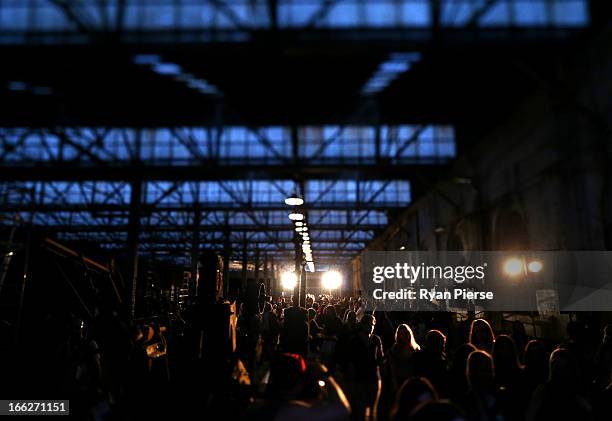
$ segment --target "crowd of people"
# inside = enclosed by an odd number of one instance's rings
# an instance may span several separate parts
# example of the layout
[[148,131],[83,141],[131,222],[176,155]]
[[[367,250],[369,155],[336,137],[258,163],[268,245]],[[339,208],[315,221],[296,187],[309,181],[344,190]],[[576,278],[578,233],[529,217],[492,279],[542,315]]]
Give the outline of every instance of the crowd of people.
[[460,315],[449,312],[393,312],[369,311],[359,297],[308,296],[304,306],[293,306],[290,297],[273,297],[260,293],[258,298],[237,300],[234,309],[235,346],[227,347],[220,337],[229,333],[209,311],[130,321],[111,311],[99,311],[91,321],[70,314],[67,318],[48,317],[7,363],[3,372],[15,398],[30,396],[70,400],[71,415],[83,420],[127,420],[156,419],[164,414],[179,419],[193,419],[196,413],[207,419],[297,420],[302,418],[336,420],[528,420],[612,420],[612,328],[600,313],[588,321],[585,314],[568,322],[564,340],[530,338],[520,322],[502,325],[488,321],[485,315]]
[[[283,384],[287,385],[282,396],[267,396],[274,404],[277,415],[298,414],[308,400],[299,394],[306,390],[298,385],[308,380],[307,368],[302,376],[294,375],[301,370],[288,370],[287,365],[322,364],[330,372],[348,401],[345,416],[354,419],[407,420],[573,420],[612,420],[612,326],[591,326],[575,320],[568,322],[564,341],[553,341],[527,337],[522,323],[515,321],[507,332],[493,330],[492,323],[481,317],[458,321],[453,313],[392,313],[366,311],[360,298],[309,295],[304,307],[293,307],[287,298],[260,297],[257,308],[250,310],[246,304],[241,305],[238,320],[238,353],[255,383],[267,375],[284,376]],[[246,412],[254,419],[269,419],[270,411],[265,412],[266,417],[259,417],[260,412]],[[331,415],[340,416],[337,406],[328,405]],[[280,366],[284,367],[281,373],[273,373]]]

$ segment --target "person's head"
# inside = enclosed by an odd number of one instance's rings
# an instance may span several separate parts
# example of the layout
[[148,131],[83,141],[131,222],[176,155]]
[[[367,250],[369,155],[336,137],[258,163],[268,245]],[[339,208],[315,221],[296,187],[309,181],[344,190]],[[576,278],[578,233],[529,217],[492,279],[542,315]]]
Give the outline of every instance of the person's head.
[[438,421],[466,421],[466,417],[459,408],[449,401],[442,400],[438,401],[431,400],[420,404],[414,409],[408,421],[429,421],[433,420]]
[[443,355],[445,352],[446,342],[446,338],[444,334],[438,330],[430,330],[426,335],[425,340],[428,352],[437,355]]
[[318,302],[314,302],[312,306],[312,307],[316,312],[319,308],[319,304]]
[[284,399],[288,400],[295,399],[303,390],[305,386],[307,366],[303,357],[299,354],[283,353],[273,359],[270,368],[270,374],[266,392],[271,397],[277,399]]
[[566,327],[566,330],[568,337],[571,342],[579,342],[584,338],[585,327],[583,323],[576,321],[569,321]]
[[484,319],[475,319],[471,323],[469,335],[469,342],[477,348],[489,352],[492,350],[495,337],[492,329],[488,321]]
[[467,372],[466,372],[468,384],[473,390],[482,391],[493,390],[494,371],[493,366],[493,360],[490,354],[481,350],[477,350],[469,354],[467,365]]
[[351,310],[347,311],[345,318],[347,324],[351,325],[355,325],[357,322],[357,317],[355,312]]
[[334,305],[328,305],[325,309],[325,316],[330,318],[334,318],[337,317],[337,313],[336,309]]
[[415,351],[420,350],[420,346],[419,346],[409,325],[405,324],[402,324],[397,327],[395,335],[395,341],[399,346],[403,347],[407,347]]
[[509,335],[499,335],[496,339],[493,348],[493,359],[496,370],[513,370],[519,367],[518,357],[514,341]]
[[458,347],[453,356],[451,370],[456,373],[463,377],[465,376],[467,367],[467,361],[469,356],[472,352],[477,351],[475,347],[469,343],[465,343]]
[[398,420],[408,419],[411,412],[421,403],[433,400],[438,400],[438,394],[430,382],[426,378],[418,377],[413,377],[406,380],[401,386],[397,393],[395,402],[393,406],[391,414],[393,419]]
[[316,310],[312,308],[309,308],[308,311],[308,320],[310,321],[314,319],[315,319],[316,315]]
[[578,376],[578,368],[575,360],[570,351],[564,348],[557,348],[551,353],[549,360],[549,377],[552,382],[572,386],[576,383]]
[[271,312],[273,308],[272,307],[271,303],[267,302],[264,305],[264,313],[269,312]]
[[548,375],[548,354],[545,346],[540,340],[532,340],[527,343],[524,352],[524,363],[526,370],[532,373],[538,373],[542,382]]
[[610,323],[605,326],[603,330],[603,334],[602,343],[605,344],[612,344],[612,323]]
[[368,314],[363,316],[359,324],[360,324],[360,329],[362,332],[367,334],[368,336],[372,334],[376,323],[376,320],[374,316]]
[[535,339],[528,342],[525,347],[524,354],[524,358],[525,366],[528,367],[538,365],[543,362],[547,363],[548,359],[545,345],[539,340]]

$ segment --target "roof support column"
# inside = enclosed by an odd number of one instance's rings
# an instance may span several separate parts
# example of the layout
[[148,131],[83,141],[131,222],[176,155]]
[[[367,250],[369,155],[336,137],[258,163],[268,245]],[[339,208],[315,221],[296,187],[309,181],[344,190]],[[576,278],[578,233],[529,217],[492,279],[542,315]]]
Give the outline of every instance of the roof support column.
[[130,303],[130,312],[132,319],[135,317],[137,288],[138,268],[139,230],[140,231],[141,208],[142,182],[139,180],[134,180],[131,184],[130,206],[128,222],[127,244],[128,262],[128,272],[130,281],[129,285]]

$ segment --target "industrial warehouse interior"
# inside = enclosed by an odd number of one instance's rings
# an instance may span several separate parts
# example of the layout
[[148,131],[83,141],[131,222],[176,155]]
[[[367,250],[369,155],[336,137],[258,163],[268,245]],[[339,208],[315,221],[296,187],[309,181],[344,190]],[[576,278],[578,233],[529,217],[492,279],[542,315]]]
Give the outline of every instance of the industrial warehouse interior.
[[601,0],[0,0],[0,415],[68,416],[80,420],[266,420],[471,421],[612,420],[612,61],[612,2]]

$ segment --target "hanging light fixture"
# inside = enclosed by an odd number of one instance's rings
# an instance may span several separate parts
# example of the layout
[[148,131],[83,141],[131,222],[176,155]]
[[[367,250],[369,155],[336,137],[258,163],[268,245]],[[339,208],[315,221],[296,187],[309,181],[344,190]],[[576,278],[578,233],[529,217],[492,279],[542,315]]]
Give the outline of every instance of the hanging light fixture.
[[302,221],[304,218],[304,214],[295,212],[288,215],[289,219],[293,221]]
[[299,206],[303,205],[304,201],[302,198],[297,195],[298,194],[293,193],[291,196],[285,199],[285,204],[291,206]]

